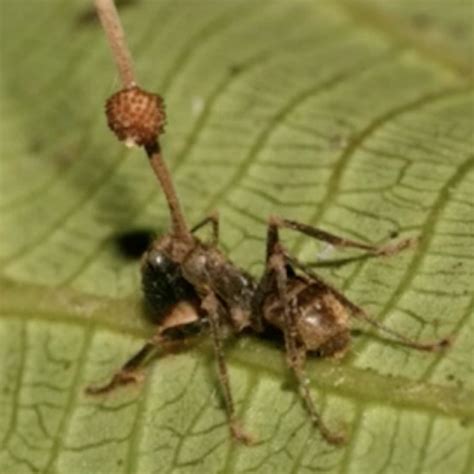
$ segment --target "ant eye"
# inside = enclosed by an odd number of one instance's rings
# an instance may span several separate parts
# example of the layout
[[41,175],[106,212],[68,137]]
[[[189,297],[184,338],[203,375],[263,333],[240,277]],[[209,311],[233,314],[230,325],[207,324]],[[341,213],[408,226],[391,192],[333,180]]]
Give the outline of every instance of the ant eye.
[[175,273],[177,265],[165,254],[157,250],[153,250],[148,254],[147,259],[148,265],[154,269],[160,272],[169,273]]

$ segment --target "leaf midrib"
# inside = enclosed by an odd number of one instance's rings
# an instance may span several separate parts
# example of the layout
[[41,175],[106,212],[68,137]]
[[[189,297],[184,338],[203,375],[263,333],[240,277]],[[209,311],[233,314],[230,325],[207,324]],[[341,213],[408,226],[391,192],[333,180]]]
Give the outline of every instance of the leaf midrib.
[[[473,391],[462,388],[437,385],[424,381],[415,381],[399,376],[389,376],[370,370],[353,367],[326,359],[308,361],[308,373],[317,373],[317,382],[312,382],[313,388],[364,402],[395,406],[440,414],[450,417],[458,417],[469,420],[474,418]],[[63,306],[59,309],[50,298],[44,298],[44,292],[38,287],[29,289],[28,303],[33,309],[27,310],[21,306],[22,301],[17,299],[17,304],[2,305],[0,309],[0,319],[53,322],[85,327],[91,330],[99,328],[115,333],[125,334],[140,339],[148,337],[152,328],[143,321],[143,317],[130,318],[130,312],[134,306],[136,314],[136,300],[123,300],[118,304],[107,299],[94,297],[98,310],[97,317],[93,314],[88,314],[86,318],[74,307],[67,307],[73,299],[61,299]],[[237,341],[234,347],[228,350],[228,360],[233,365],[252,369],[276,379],[281,379],[285,372],[283,360],[269,344],[251,337],[244,337]],[[208,353],[211,347],[205,342],[190,349],[201,354]],[[260,356],[252,357],[254,350],[248,350],[248,345],[254,345]],[[42,296],[35,301],[30,298],[36,289]],[[52,313],[44,306],[46,302],[56,307],[56,311]],[[106,316],[110,312],[111,318]]]

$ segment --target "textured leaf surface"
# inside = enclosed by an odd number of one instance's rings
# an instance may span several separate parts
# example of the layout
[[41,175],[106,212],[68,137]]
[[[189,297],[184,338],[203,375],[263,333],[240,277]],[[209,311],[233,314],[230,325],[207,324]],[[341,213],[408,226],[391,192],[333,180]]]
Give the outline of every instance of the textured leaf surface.
[[[312,359],[308,365],[313,393],[330,427],[346,426],[352,440],[343,448],[329,447],[311,427],[286,375],[281,351],[268,343],[248,338],[228,346],[232,383],[241,417],[262,443],[249,449],[230,442],[207,343],[152,363],[144,383],[98,400],[84,396],[85,385],[107,378],[152,333],[141,313],[138,261],[124,257],[117,246],[118,236],[136,229],[166,230],[169,221],[162,197],[140,151],[126,152],[106,129],[102,108],[104,99],[118,87],[103,36],[87,0],[1,0],[1,136],[0,255],[2,275],[0,329],[0,473],[26,473],[310,473],[472,473],[474,466],[473,395],[474,199],[472,2],[425,2],[368,0],[308,1],[123,1],[122,15],[143,85],[166,96],[169,121],[164,147],[188,216],[193,222],[217,207],[222,216],[222,245],[233,259],[257,275],[262,266],[266,217],[273,212],[372,243],[385,240],[393,233],[422,237],[418,247],[396,258],[364,261],[323,271],[324,275],[385,322],[419,340],[455,333],[454,348],[443,354],[419,354],[363,333],[355,337],[352,352],[342,363]],[[312,262],[322,248],[302,238],[284,234],[290,249]]]

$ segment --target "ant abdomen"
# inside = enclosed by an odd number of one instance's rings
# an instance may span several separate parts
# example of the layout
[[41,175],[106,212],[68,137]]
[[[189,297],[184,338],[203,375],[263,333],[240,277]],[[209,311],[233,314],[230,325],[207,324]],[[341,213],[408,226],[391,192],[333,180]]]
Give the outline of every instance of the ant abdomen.
[[[348,349],[350,341],[350,332],[348,327],[349,315],[346,309],[329,290],[316,283],[294,275],[289,275],[287,286],[287,298],[290,311],[295,313],[294,318],[297,331],[297,338],[307,351],[315,352],[322,356],[342,357]],[[283,310],[281,301],[276,294],[270,294],[265,301],[264,310],[264,316],[268,323],[284,329]]]
[[194,301],[198,298],[193,287],[188,281],[183,278],[178,264],[174,262],[162,252],[151,248],[144,256],[142,266],[142,284],[146,306],[152,320],[156,323],[161,323],[166,316],[170,313],[177,304],[186,301]]

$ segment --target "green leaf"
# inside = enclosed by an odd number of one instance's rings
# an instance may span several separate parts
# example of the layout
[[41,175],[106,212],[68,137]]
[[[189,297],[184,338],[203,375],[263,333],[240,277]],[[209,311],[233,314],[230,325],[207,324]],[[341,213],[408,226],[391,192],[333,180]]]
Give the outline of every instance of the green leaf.
[[[308,364],[312,393],[329,427],[347,429],[351,441],[344,447],[331,447],[313,430],[286,371],[281,347],[248,336],[226,347],[237,408],[246,426],[262,443],[249,449],[230,441],[208,341],[150,363],[145,382],[98,399],[84,395],[87,384],[106,380],[154,331],[142,314],[138,260],[124,257],[116,242],[128,232],[149,228],[161,235],[168,227],[167,207],[141,151],[126,151],[105,127],[103,100],[119,87],[103,35],[88,0],[1,1],[1,171],[0,466],[1,473],[297,473],[472,473],[474,466],[473,392],[474,258],[473,50],[472,3],[467,1],[440,2],[363,0],[325,2],[305,0],[159,1],[122,1],[122,14],[141,84],[166,96],[169,123],[163,146],[189,220],[194,223],[214,208],[221,212],[222,246],[232,259],[258,276],[262,268],[266,219],[272,212],[368,242],[384,242],[392,233],[422,237],[418,247],[393,258],[373,259],[321,270],[322,274],[383,322],[421,341],[454,334],[454,347],[441,354],[419,353],[385,341],[364,330],[354,338],[351,354],[340,362],[311,358]],[[314,262],[322,247],[285,231],[287,247],[306,260]]]

